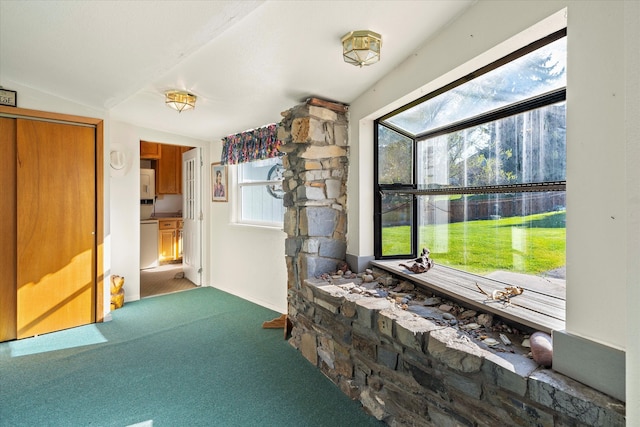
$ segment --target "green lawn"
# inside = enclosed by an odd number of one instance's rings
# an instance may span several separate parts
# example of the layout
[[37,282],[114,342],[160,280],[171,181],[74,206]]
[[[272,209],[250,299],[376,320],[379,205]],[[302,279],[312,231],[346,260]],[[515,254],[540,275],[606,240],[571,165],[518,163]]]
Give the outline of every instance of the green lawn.
[[[562,211],[519,217],[512,217],[495,220],[481,220],[449,224],[421,226],[419,236],[419,248],[426,247],[431,250],[431,257],[436,263],[483,275],[496,270],[507,270],[530,274],[539,274],[565,265],[566,230],[565,223],[566,212]],[[383,255],[406,254],[410,252],[411,232],[409,226],[385,227],[382,234],[383,246]]]

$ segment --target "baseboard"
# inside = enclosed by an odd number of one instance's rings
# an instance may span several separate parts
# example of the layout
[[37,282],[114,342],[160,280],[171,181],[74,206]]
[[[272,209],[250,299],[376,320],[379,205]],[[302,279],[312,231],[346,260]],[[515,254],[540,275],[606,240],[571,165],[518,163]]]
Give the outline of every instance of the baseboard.
[[553,369],[584,384],[622,401],[626,401],[625,388],[625,352],[569,333],[565,331],[553,331]]
[[357,273],[362,272],[369,267],[369,262],[376,258],[373,256],[361,256],[346,254],[346,261],[349,266],[351,270]]

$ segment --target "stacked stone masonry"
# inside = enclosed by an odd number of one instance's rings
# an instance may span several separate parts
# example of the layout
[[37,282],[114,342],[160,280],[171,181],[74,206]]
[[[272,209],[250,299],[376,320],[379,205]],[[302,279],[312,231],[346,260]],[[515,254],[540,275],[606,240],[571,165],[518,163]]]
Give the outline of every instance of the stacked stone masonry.
[[323,279],[308,279],[298,288],[289,289],[289,317],[293,325],[290,343],[352,399],[359,399],[370,414],[392,426],[592,426],[625,426],[624,404],[553,371],[541,368],[525,355],[495,351],[470,339],[454,327],[441,325],[402,309],[392,301],[348,292],[345,288]]
[[337,108],[332,109],[305,103],[284,112],[278,137],[284,143],[280,150],[286,154],[282,161],[285,169],[283,183],[285,212],[284,230],[287,235],[285,246],[289,288],[299,286],[302,280],[336,269],[337,263],[346,258],[346,186],[348,166],[347,129],[346,107],[339,104],[329,104]]

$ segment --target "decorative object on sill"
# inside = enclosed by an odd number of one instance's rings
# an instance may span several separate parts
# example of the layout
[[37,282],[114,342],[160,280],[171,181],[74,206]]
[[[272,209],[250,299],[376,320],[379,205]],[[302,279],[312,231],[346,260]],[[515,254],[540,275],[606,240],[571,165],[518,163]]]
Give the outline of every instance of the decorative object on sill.
[[270,124],[263,127],[243,132],[223,138],[223,145],[221,157],[221,164],[225,165],[230,164],[236,164],[277,157],[283,154],[278,151],[283,142],[277,139],[278,124]]
[[535,362],[544,367],[549,368],[552,366],[553,350],[552,340],[551,336],[543,332],[535,332],[529,337],[532,358]]
[[185,91],[171,90],[166,92],[165,93],[165,102],[167,106],[176,110],[180,113],[187,110],[194,109],[197,97],[198,96]]
[[427,272],[434,264],[432,260],[429,258],[430,250],[426,248],[423,248],[422,252],[420,257],[415,260],[413,265],[409,266],[403,264],[399,264],[399,266],[403,267],[412,272],[418,274]]
[[212,202],[228,202],[227,170],[226,166],[225,166],[220,163],[211,163],[211,174]]
[[123,287],[124,283],[124,277],[116,275],[112,275],[110,279],[111,284],[110,285],[111,300],[110,306],[111,310],[119,309],[123,306],[124,302],[124,291]]
[[495,290],[490,294],[485,291],[476,283],[476,286],[482,294],[486,295],[490,300],[499,301],[503,301],[506,303],[510,303],[510,298],[514,296],[521,295],[524,291],[524,289],[518,286],[506,286],[504,290]]
[[504,345],[508,346],[512,344],[511,340],[503,333],[500,333],[499,336],[500,340],[502,341]]
[[343,58],[345,62],[357,66],[370,65],[380,61],[380,53],[382,42],[382,38],[380,34],[367,30],[359,30],[357,31],[352,31],[344,35],[341,40],[343,48]]

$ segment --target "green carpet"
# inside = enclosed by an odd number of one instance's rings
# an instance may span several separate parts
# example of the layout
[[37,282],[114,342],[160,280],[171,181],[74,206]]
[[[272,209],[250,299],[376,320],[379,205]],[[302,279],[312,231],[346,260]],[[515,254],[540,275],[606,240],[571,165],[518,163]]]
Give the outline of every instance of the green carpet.
[[132,302],[113,312],[112,322],[85,326],[28,339],[0,344],[0,426],[172,426],[381,426],[380,422],[365,413],[358,402],[349,399],[332,383],[284,340],[282,329],[261,329],[261,323],[279,316],[275,312],[212,288],[201,288]]

